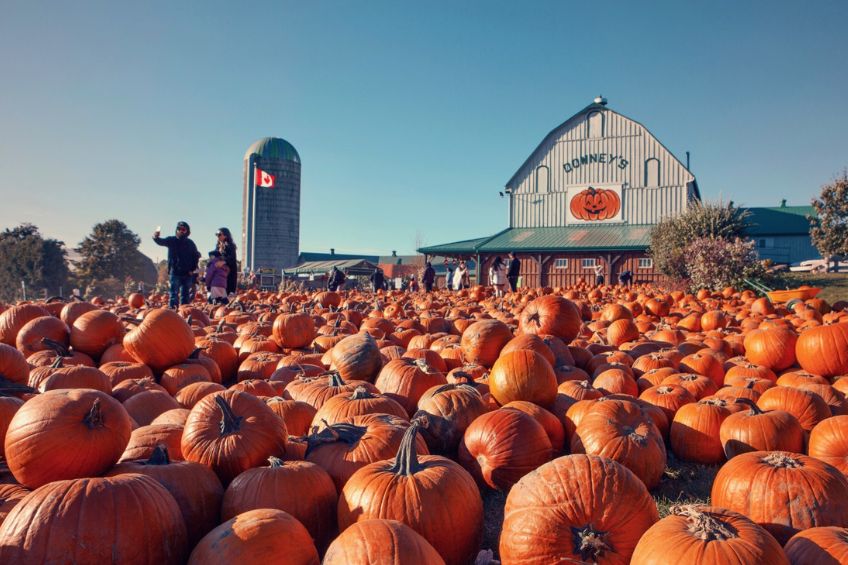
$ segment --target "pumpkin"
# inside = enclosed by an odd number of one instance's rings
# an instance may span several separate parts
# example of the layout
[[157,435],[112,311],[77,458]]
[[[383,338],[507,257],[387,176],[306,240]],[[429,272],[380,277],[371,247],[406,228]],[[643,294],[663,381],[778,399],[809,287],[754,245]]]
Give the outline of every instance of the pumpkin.
[[151,367],[155,372],[160,373],[169,367],[185,361],[194,350],[194,334],[186,321],[175,312],[171,310],[159,308],[150,310],[139,326],[124,336],[123,341],[124,348],[134,359]]
[[220,384],[211,382],[200,381],[188,384],[176,391],[175,398],[182,407],[190,409],[202,398],[211,394],[225,390],[224,386]]
[[503,348],[513,337],[512,333],[507,325],[498,320],[490,319],[476,321],[470,325],[463,331],[460,344],[465,362],[490,367],[494,364]]
[[50,316],[50,312],[43,307],[33,304],[25,304],[13,306],[4,311],[0,312],[0,343],[15,347],[18,332],[30,321],[39,317]]
[[706,399],[680,407],[674,415],[671,425],[669,437],[671,449],[675,456],[681,460],[705,464],[718,464],[725,460],[725,456],[720,435],[721,426],[724,421],[731,413],[727,406],[726,401],[719,399]]
[[681,359],[679,367],[682,372],[695,373],[709,377],[714,382],[717,387],[721,387],[724,383],[724,378],[725,372],[722,361],[717,358],[714,353],[709,352],[709,350],[702,350],[698,352],[688,355]]
[[625,465],[639,477],[649,489],[658,484],[666,465],[666,452],[661,433],[652,419],[635,403],[618,400],[610,400],[605,402],[599,402],[580,422],[571,441],[572,451],[607,457]]
[[230,565],[236,563],[273,563],[282,560],[289,565],[320,565],[318,552],[306,528],[296,519],[286,512],[277,509],[261,508],[242,513],[218,526],[206,535],[192,551],[188,561],[188,565]]
[[791,413],[781,410],[764,411],[751,400],[739,398],[735,402],[749,406],[751,410],[738,412],[727,416],[720,426],[719,435],[726,457],[730,459],[744,453],[755,451],[780,451],[803,452],[804,432],[797,420]]
[[398,520],[378,519],[370,519],[354,523],[338,536],[329,547],[324,557],[323,565],[371,565],[375,564],[388,565],[444,565],[444,561],[430,543],[413,529]]
[[221,508],[221,519],[228,520],[247,511],[262,508],[272,508],[285,511],[302,523],[319,548],[327,547],[335,532],[338,496],[332,479],[322,467],[306,461],[283,461],[275,457],[269,457],[269,466],[249,469],[237,476],[226,489]]
[[505,408],[510,408],[518,410],[534,418],[545,430],[551,443],[551,446],[554,454],[558,454],[563,450],[565,438],[565,434],[562,422],[551,412],[533,403],[526,401],[514,401],[502,406]]
[[598,221],[612,219],[617,215],[621,207],[621,203],[619,195],[615,191],[601,188],[596,188],[590,187],[574,195],[571,200],[569,207],[572,215],[575,219],[587,221]]
[[443,374],[434,369],[422,359],[414,360],[402,358],[389,361],[381,370],[374,384],[380,392],[388,398],[400,404],[409,416],[416,411],[419,399],[427,390],[435,386],[446,384],[446,380]]
[[87,312],[98,309],[98,307],[88,302],[78,302],[70,302],[64,305],[59,315],[60,320],[62,321],[70,328],[78,317]]
[[127,413],[118,402],[103,392],[85,389],[62,389],[45,392],[27,401],[16,413],[9,424],[5,439],[5,455],[9,468],[19,483],[33,489],[54,481],[100,475],[114,465],[127,445],[131,432],[131,422]]
[[310,344],[315,337],[315,325],[310,315],[304,313],[298,314],[280,314],[275,319],[272,328],[272,337],[279,347],[288,349],[305,347]]
[[406,524],[425,538],[449,565],[464,565],[473,560],[478,550],[481,539],[483,520],[483,506],[480,494],[471,476],[455,462],[437,455],[418,456],[416,446],[418,425],[414,423],[407,429],[395,458],[370,464],[360,469],[349,478],[340,495],[338,510],[339,529],[343,531],[356,522],[376,518],[397,520]]
[[795,350],[798,337],[792,330],[785,328],[774,328],[753,330],[745,336],[744,343],[746,357],[751,363],[763,366],[774,371],[780,371],[794,364],[796,355]]
[[359,380],[373,383],[380,372],[383,363],[377,343],[368,333],[364,332],[346,337],[330,349],[331,368],[336,371],[346,380]]
[[487,412],[487,407],[480,392],[473,385],[463,384],[447,384],[433,387],[424,393],[419,400],[418,410],[413,417],[419,421],[421,435],[425,440],[431,452],[435,453],[448,454],[455,452],[468,426],[478,417]]
[[167,411],[180,408],[179,403],[171,396],[166,392],[155,390],[146,390],[132,396],[123,402],[123,407],[129,415],[138,425],[143,426],[150,424],[159,416]]
[[220,522],[219,517],[224,489],[214,472],[206,466],[182,460],[171,460],[166,446],[161,444],[155,447],[149,458],[120,463],[111,469],[106,476],[115,476],[133,473],[147,476],[157,481],[173,496],[184,519],[189,547],[194,545]]
[[170,410],[166,411],[159,415],[150,422],[150,425],[165,424],[175,424],[184,427],[186,421],[191,410],[184,408],[175,408]]
[[697,401],[707,396],[711,396],[717,392],[718,388],[710,378],[705,376],[688,373],[676,373],[663,378],[660,385],[678,385],[686,389]]
[[16,348],[4,343],[0,343],[0,384],[17,383],[25,386],[28,382],[30,369],[26,359]]
[[742,453],[730,460],[719,469],[712,486],[711,499],[714,505],[741,513],[765,528],[783,545],[799,531],[818,526],[848,526],[848,506],[844,502],[848,497],[848,480],[835,468],[814,458],[799,454],[781,451]]
[[623,394],[631,396],[638,396],[638,386],[632,375],[626,370],[626,366],[606,368],[596,375],[592,385],[606,395],[613,394]]
[[[567,344],[576,338],[580,330],[582,323],[579,309],[572,301],[556,295],[545,295],[531,301],[522,310],[519,322],[519,332],[540,335],[551,335],[559,338]],[[466,360],[470,361],[467,356]]]
[[809,435],[808,453],[809,455],[832,465],[848,476],[848,416],[842,415],[824,420],[814,427]]
[[148,390],[156,390],[167,394],[164,388],[159,385],[150,377],[143,377],[123,380],[112,388],[112,396],[120,402],[123,402],[135,395]]
[[0,484],[0,525],[4,521],[9,512],[32,491],[18,484]]
[[326,401],[339,394],[352,393],[360,386],[373,393],[379,393],[379,389],[371,383],[364,381],[354,381],[346,382],[338,372],[329,372],[313,378],[297,378],[287,385],[283,393],[283,398],[305,402],[317,410],[321,408]]
[[69,344],[68,343],[70,331],[67,325],[59,319],[52,316],[43,316],[31,320],[24,325],[17,334],[16,341],[16,347],[23,354],[28,357],[37,351],[50,350],[49,340],[65,345]]
[[[408,421],[397,417],[383,414],[369,414],[353,417],[350,422],[331,425],[311,434],[307,439],[308,447],[305,456],[308,461],[318,464],[326,470],[333,480],[339,492],[353,474],[359,469],[373,462],[391,458],[397,452],[404,434],[409,425]],[[416,448],[418,452],[427,453],[426,443],[418,436]]]
[[785,544],[784,551],[786,556],[792,565],[818,565],[848,563],[848,529],[841,527],[824,526],[811,528],[798,532]]
[[[0,442],[1,444],[6,435],[6,433],[13,417],[23,404],[23,400],[15,397],[5,396],[0,396]],[[3,445],[0,445],[0,458],[4,458],[5,456]]]
[[151,424],[144,426],[140,426],[132,431],[129,442],[120,458],[119,462],[149,459],[158,445],[162,445],[168,450],[169,460],[183,460],[181,448],[181,440],[184,426],[173,424]]
[[628,563],[640,537],[659,519],[657,508],[645,485],[626,467],[608,458],[581,454],[556,458],[523,477],[510,491],[507,497],[499,547],[501,562],[505,565],[524,563],[548,564],[566,561],[600,563]]
[[814,374],[829,377],[848,374],[848,322],[843,322],[825,326],[812,327],[802,332],[796,343],[795,352],[798,362],[804,370]]
[[[508,342],[500,352],[500,356],[513,351],[520,350],[533,350],[541,355],[554,367],[556,363],[556,359],[551,349],[541,337],[534,334],[520,334]],[[554,336],[548,336],[549,338],[559,340]],[[570,352],[567,357],[571,359]],[[567,353],[567,348],[564,349]]]
[[92,310],[78,317],[70,328],[70,344],[74,349],[94,358],[99,358],[105,351],[110,346],[121,342],[125,333],[125,329],[119,318],[114,313],[103,310]]
[[316,410],[314,407],[304,402],[292,400],[288,400],[281,397],[272,397],[265,400],[268,405],[282,420],[286,426],[287,434],[295,436],[303,436],[309,433]]
[[552,447],[544,427],[531,416],[517,409],[503,408],[479,416],[469,425],[459,446],[457,461],[471,474],[480,485],[486,485],[497,490],[507,491],[523,476],[549,460],[552,453]]
[[830,409],[820,395],[810,391],[788,387],[774,387],[764,391],[756,403],[762,410],[783,410],[795,416],[802,428],[807,432],[811,431],[819,422],[831,417]]
[[493,365],[489,378],[489,385],[492,396],[502,405],[517,400],[523,400],[550,407],[553,403],[557,392],[557,381],[553,369],[543,356],[533,350],[518,350],[501,355]]
[[644,565],[664,563],[685,563],[747,565],[755,563],[781,565],[789,563],[780,545],[766,530],[741,514],[721,508],[702,505],[672,506],[668,515],[645,532],[634,550],[631,565]]
[[246,469],[257,466],[271,456],[284,455],[287,434],[283,422],[264,402],[252,395],[236,391],[223,391],[204,397],[193,407],[186,423],[181,443],[184,459],[210,466],[225,485]]
[[212,382],[211,376],[208,370],[201,365],[185,363],[181,363],[168,368],[162,374],[159,380],[160,385],[164,387],[169,394],[175,396],[180,389],[192,383],[205,382]]
[[314,415],[312,421],[311,428],[317,430],[322,422],[328,425],[346,421],[354,416],[371,413],[381,413],[393,415],[404,419],[408,418],[407,410],[397,402],[387,395],[370,393],[365,387],[361,386],[356,388],[352,394],[340,394],[328,399]]
[[154,376],[150,368],[143,364],[130,362],[117,361],[104,363],[98,369],[108,376],[112,387],[125,380],[143,378],[147,377],[152,379]]
[[253,379],[259,379],[266,380],[270,378],[277,369],[282,354],[264,351],[259,351],[249,354],[239,365],[236,376],[236,381],[243,381]]
[[171,494],[156,480],[138,473],[112,477],[59,480],[46,484],[29,494],[14,507],[0,526],[0,563],[103,563],[105,559],[115,563],[134,563],[156,565],[183,563],[187,552],[186,527],[179,507]]

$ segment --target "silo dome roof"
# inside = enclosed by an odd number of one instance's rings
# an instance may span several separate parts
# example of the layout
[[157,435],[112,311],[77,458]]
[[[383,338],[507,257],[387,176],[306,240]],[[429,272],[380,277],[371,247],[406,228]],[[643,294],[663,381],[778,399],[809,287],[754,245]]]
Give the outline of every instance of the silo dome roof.
[[284,139],[271,137],[267,137],[254,142],[247,150],[244,159],[248,159],[252,154],[256,154],[263,158],[271,159],[288,160],[300,163],[300,158],[298,153],[294,147]]

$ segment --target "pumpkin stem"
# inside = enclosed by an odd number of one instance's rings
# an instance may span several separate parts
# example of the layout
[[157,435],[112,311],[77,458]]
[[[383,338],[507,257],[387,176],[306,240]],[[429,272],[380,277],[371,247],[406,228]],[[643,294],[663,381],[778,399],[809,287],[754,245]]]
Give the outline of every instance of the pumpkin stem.
[[58,356],[63,357],[69,357],[70,355],[68,348],[63,344],[51,339],[46,337],[41,337],[41,343],[45,345],[55,352]]
[[762,461],[772,466],[780,468],[799,468],[803,466],[803,463],[798,459],[792,456],[793,454],[786,452],[771,452],[762,458]]
[[340,387],[346,384],[342,378],[339,372],[335,371],[329,373],[329,387]]
[[430,396],[434,396],[457,388],[457,385],[449,383],[450,384],[445,384],[440,386],[434,390]]
[[433,370],[424,358],[418,358],[414,360],[414,364],[422,371],[429,374],[434,371]]
[[351,400],[357,400],[373,398],[375,397],[368,389],[363,386],[358,386],[354,391],[350,397]]
[[729,524],[720,520],[713,515],[703,511],[696,505],[672,506],[669,513],[673,515],[686,517],[689,532],[699,539],[706,541],[723,541],[738,537],[737,531]]
[[419,421],[413,421],[403,436],[397,455],[390,471],[396,475],[412,476],[423,468],[418,460],[415,442],[420,425]]
[[51,368],[56,369],[62,368],[64,363],[63,361],[64,357],[61,355],[57,355],[56,359],[54,361],[50,366]]
[[90,429],[93,429],[104,426],[103,417],[100,405],[100,398],[95,398],[89,411],[86,415],[83,421]]
[[161,443],[157,444],[148,460],[144,463],[147,465],[166,465],[170,464],[170,459],[168,454],[167,447]]
[[326,443],[343,442],[351,445],[359,441],[367,431],[367,427],[354,425],[349,423],[340,423],[328,425],[326,420],[322,420],[326,427],[320,431],[310,434],[307,438],[307,446],[306,455],[319,446]]
[[225,399],[219,395],[214,398],[222,413],[222,418],[220,426],[220,435],[225,436],[234,433],[239,430],[243,419],[243,416],[236,416],[232,409]]
[[582,561],[596,562],[603,557],[606,552],[612,550],[605,539],[608,537],[608,532],[604,532],[593,530],[590,524],[583,528],[571,527],[575,552],[580,554]]
[[9,379],[0,372],[0,395],[12,395],[24,393],[37,393],[36,389],[23,384],[18,383]]
[[750,407],[753,415],[758,415],[764,413],[754,401],[750,399],[746,398],[736,398],[735,403],[744,405]]
[[269,465],[272,468],[280,468],[284,466],[284,461],[279,458],[274,456],[270,456],[268,459]]

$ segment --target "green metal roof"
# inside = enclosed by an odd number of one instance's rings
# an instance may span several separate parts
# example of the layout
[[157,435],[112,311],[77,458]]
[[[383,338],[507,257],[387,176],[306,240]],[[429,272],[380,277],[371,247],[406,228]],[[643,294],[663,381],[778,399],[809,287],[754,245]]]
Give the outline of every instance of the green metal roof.
[[810,221],[807,216],[815,216],[815,209],[811,206],[782,206],[780,207],[756,207],[746,208],[750,213],[748,220],[749,226],[747,230],[748,235],[754,236],[765,235],[808,235],[810,230]]
[[536,251],[557,250],[579,251],[598,250],[637,250],[646,249],[650,242],[651,225],[606,225],[604,226],[579,226],[536,228],[514,228],[493,237],[479,247],[480,252]]
[[606,250],[643,250],[649,246],[651,225],[618,225],[584,226],[533,228],[514,228],[505,230],[490,237],[468,240],[423,248],[419,252],[430,254],[474,254],[478,253],[544,251],[564,250],[573,251]]
[[281,160],[288,160],[300,163],[300,158],[298,153],[294,147],[284,139],[271,137],[267,137],[254,142],[247,150],[244,159],[247,160],[253,153],[263,158]]
[[424,247],[417,249],[418,252],[430,255],[450,255],[473,254],[477,252],[477,247],[495,236],[485,237],[472,239],[443,244]]
[[300,252],[298,259],[298,263],[299,265],[306,262],[329,261],[351,260],[355,259],[368,261],[372,263],[379,263],[379,257],[375,255],[327,253],[317,252]]

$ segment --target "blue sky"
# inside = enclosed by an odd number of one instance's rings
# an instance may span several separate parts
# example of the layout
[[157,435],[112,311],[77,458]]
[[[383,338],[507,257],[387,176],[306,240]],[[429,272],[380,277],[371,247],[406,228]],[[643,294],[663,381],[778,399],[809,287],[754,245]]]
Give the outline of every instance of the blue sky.
[[497,193],[546,133],[602,93],[614,109],[645,124],[675,155],[690,154],[704,199],[726,198],[746,205],[804,204],[848,164],[848,73],[847,2],[712,2],[708,3],[560,2],[263,2],[51,2],[5,0],[0,15],[0,228],[27,221],[74,247],[97,221],[118,217],[143,236],[142,250],[155,259],[164,255],[146,236],[159,224],[169,232],[178,219],[188,219],[201,249],[211,248],[219,224],[240,233],[242,157],[249,143],[267,135],[287,138],[303,157],[301,250],[412,253],[416,243],[433,244],[495,233],[507,225],[507,204]]

